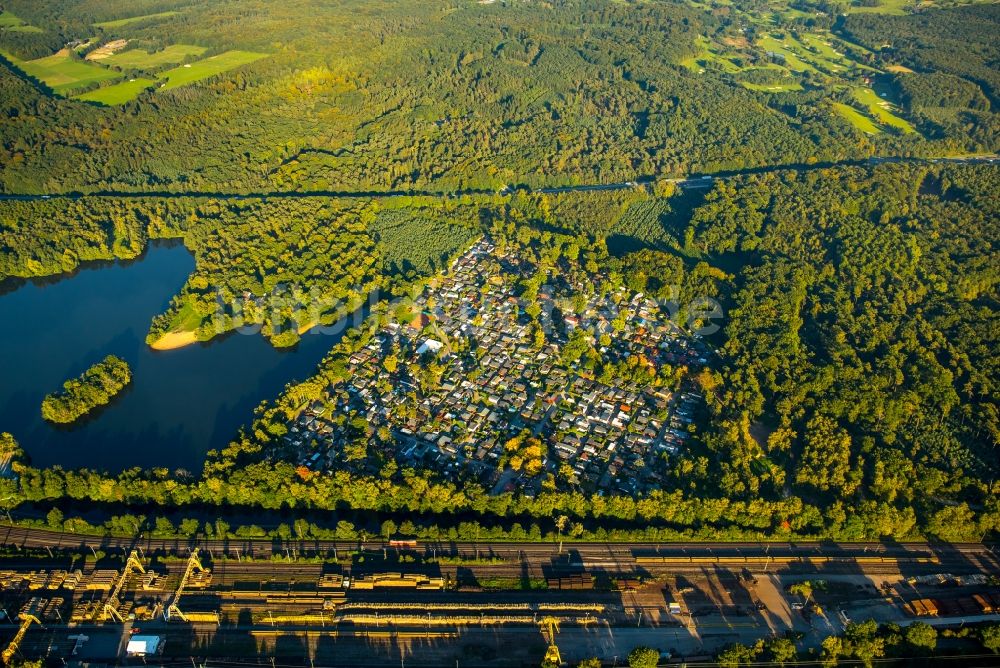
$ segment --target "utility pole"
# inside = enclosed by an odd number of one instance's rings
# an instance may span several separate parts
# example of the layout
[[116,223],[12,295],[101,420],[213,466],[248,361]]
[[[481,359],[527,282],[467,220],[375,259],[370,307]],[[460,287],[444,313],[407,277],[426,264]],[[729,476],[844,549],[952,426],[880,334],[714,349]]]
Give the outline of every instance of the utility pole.
[[3,503],[3,509],[9,523],[14,524],[10,514],[9,508],[6,502],[14,498],[14,496],[8,496],[0,499],[0,503]]

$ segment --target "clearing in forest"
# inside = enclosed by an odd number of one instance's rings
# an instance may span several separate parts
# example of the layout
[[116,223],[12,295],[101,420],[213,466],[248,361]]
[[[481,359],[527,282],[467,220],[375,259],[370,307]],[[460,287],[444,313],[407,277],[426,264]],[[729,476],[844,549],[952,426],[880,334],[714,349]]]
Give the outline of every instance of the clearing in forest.
[[27,23],[9,11],[0,10],[0,31],[19,32],[26,32],[39,33],[44,32],[42,29]]
[[138,78],[96,89],[74,97],[74,99],[90,102],[95,102],[110,106],[123,104],[134,99],[145,90],[156,85],[157,81],[153,79],[143,78]]
[[876,134],[880,132],[880,128],[869,118],[852,107],[843,103],[835,102],[833,105],[837,112],[858,129],[869,134]]
[[91,61],[107,59],[117,51],[122,49],[128,44],[128,40],[122,39],[109,41],[85,56],[85,60]]
[[264,57],[268,54],[236,50],[232,50],[198,61],[168,70],[158,77],[166,82],[161,86],[160,90],[168,90],[219,74],[231,69],[251,63]]
[[101,29],[112,29],[128,25],[132,23],[149,20],[155,20],[169,17],[180,13],[176,11],[165,11],[157,13],[119,19],[102,22],[94,23],[93,26]]
[[[122,82],[122,70],[131,69],[148,70],[182,61],[187,57],[201,55],[206,49],[201,46],[178,44],[153,53],[136,49],[114,54],[100,60],[101,64],[76,58],[68,49],[63,49],[53,55],[29,61],[22,60],[8,52],[0,51],[1,55],[28,75],[42,82],[58,94],[74,97],[79,100],[109,105],[120,105],[134,99],[146,89],[159,85],[159,89],[172,89],[192,83],[258,60],[268,54],[233,50],[173,68],[152,77],[138,77]],[[94,83],[113,82],[117,83],[74,95]],[[114,65],[117,69],[107,68],[104,64]]]
[[804,90],[802,85],[795,81],[783,81],[772,83],[762,83],[740,82],[745,88],[759,92],[775,93]]
[[67,49],[62,49],[53,55],[33,60],[24,61],[7,52],[0,52],[10,62],[30,76],[43,82],[56,93],[65,94],[95,82],[107,81],[120,78],[121,74],[87,62],[73,58]]
[[206,47],[184,44],[173,44],[161,50],[150,53],[141,49],[131,49],[127,51],[120,52],[108,57],[104,62],[108,65],[122,69],[129,69],[152,70],[167,65],[172,65],[183,62],[188,56],[199,56],[206,51]]
[[852,90],[853,97],[868,109],[869,113],[881,123],[895,128],[906,134],[914,133],[915,129],[911,123],[893,113],[894,107],[887,101],[881,98],[873,89],[865,87],[857,87]]

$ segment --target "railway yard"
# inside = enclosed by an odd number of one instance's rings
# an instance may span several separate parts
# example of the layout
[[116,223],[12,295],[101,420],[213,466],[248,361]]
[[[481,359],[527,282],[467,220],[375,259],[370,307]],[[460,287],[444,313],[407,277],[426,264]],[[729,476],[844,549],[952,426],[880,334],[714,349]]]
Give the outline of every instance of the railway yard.
[[551,544],[418,543],[410,540],[353,542],[204,541],[196,545],[167,541],[88,538],[29,529],[4,528],[4,556],[0,562],[0,644],[10,659],[59,659],[89,663],[191,662],[191,657],[237,660],[273,660],[289,665],[352,665],[373,661],[386,665],[538,665],[553,641],[568,664],[593,656],[619,664],[635,645],[652,645],[671,657],[708,656],[729,643],[794,632],[801,647],[814,646],[855,619],[906,624],[916,619],[940,626],[1000,618],[1000,557],[983,545],[873,544]]

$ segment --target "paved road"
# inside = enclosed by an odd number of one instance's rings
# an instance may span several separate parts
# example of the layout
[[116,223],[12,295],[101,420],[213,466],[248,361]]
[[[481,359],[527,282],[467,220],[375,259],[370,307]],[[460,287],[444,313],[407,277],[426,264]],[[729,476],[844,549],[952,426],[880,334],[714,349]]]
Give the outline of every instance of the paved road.
[[[420,196],[453,198],[469,195],[492,195],[497,193],[488,189],[467,189],[461,191],[407,190],[361,191],[332,190],[310,191],[278,191],[247,193],[235,193],[196,191],[183,192],[161,191],[140,192],[108,191],[32,194],[0,193],[0,201],[34,201],[52,199],[78,199],[86,197],[113,198],[210,198],[239,200],[269,198],[301,198],[320,197],[365,199]],[[930,158],[890,156],[822,163],[766,166],[663,179],[682,188],[708,188],[717,180],[731,179],[750,174],[759,174],[790,170],[804,172],[843,166],[860,166],[893,163],[952,163],[967,164],[976,163],[995,164],[1000,158],[995,155]],[[656,181],[656,177],[641,177],[633,181],[602,184],[581,184],[533,189],[527,186],[517,185],[505,187],[499,194],[517,193],[556,194],[576,192],[614,191],[646,186]]]

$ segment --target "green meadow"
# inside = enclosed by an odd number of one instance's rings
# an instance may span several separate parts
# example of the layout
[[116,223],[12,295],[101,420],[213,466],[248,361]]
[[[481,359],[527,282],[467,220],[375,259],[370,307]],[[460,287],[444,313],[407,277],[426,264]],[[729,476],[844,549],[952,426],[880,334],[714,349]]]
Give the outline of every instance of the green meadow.
[[115,84],[97,89],[74,97],[81,101],[94,102],[110,106],[123,104],[135,98],[145,90],[157,84],[156,79],[140,78]]
[[801,59],[793,44],[798,44],[795,40],[788,36],[780,40],[771,35],[765,35],[758,39],[758,45],[766,51],[781,55],[784,59],[786,68],[796,72],[807,72],[805,71],[818,72],[817,68]]
[[268,54],[236,50],[232,50],[192,63],[171,69],[161,74],[159,78],[166,81],[160,90],[169,90],[222,73],[229,70],[255,61],[266,56]]
[[839,45],[841,49],[845,48],[844,44],[834,39],[830,35],[823,36],[811,33],[802,35],[799,42],[805,50],[798,52],[805,58],[813,57],[815,65],[837,72],[856,68],[876,73],[878,70],[863,63],[852,59],[845,51],[837,50]]
[[853,97],[868,109],[869,113],[883,124],[897,129],[906,134],[914,133],[915,129],[911,123],[893,113],[894,107],[888,102],[879,97],[872,88],[862,87],[857,87],[852,90]]
[[24,23],[20,18],[8,11],[0,11],[0,27],[5,29],[14,26],[23,25]]
[[871,119],[852,107],[842,103],[836,102],[832,105],[838,113],[852,124],[856,128],[868,134],[878,134],[881,130]]
[[[150,87],[155,87],[159,90],[167,90],[183,86],[224,72],[239,66],[253,62],[268,54],[239,51],[229,51],[205,59],[171,69],[157,75],[156,79],[148,78],[138,78],[133,81],[123,82],[80,95],[76,99],[108,105],[116,105],[123,104],[133,99]],[[144,62],[144,66],[134,65],[122,66],[148,69],[152,67],[151,62],[166,62],[163,58],[177,58],[204,52],[204,48],[188,45],[175,45],[164,50],[170,50],[170,55],[151,60],[162,52],[151,54],[140,51],[125,61],[135,63]],[[128,56],[131,52],[123,52],[104,61],[121,66],[119,56]]]
[[180,63],[190,56],[199,56],[207,50],[203,47],[183,44],[173,44],[161,50],[150,53],[140,49],[133,49],[116,53],[102,60],[105,64],[123,69],[131,69],[152,70],[167,65]]
[[27,32],[42,33],[43,29],[30,25],[14,14],[8,11],[0,11],[0,30],[14,32]]
[[683,60],[681,64],[691,70],[696,72],[704,68],[710,68],[714,65],[719,69],[727,73],[737,73],[742,69],[727,57],[718,53],[718,47],[711,40],[704,36],[698,36],[696,42],[701,51],[697,56]]
[[852,69],[861,69],[874,72],[878,70],[856,61],[836,48],[837,42],[832,36],[809,33],[800,35],[798,39],[789,34],[780,39],[770,34],[759,38],[758,46],[768,51],[780,54],[785,57],[788,68],[799,72],[812,71],[834,76],[839,76]]
[[771,84],[761,84],[746,82],[740,82],[747,89],[759,92],[776,93],[794,91],[799,91],[803,89],[800,83],[794,82],[783,82]]
[[73,58],[64,50],[52,55],[34,60],[24,61],[9,53],[2,52],[2,55],[27,74],[43,82],[56,93],[66,94],[95,82],[110,81],[121,77],[120,73]]
[[180,13],[176,11],[165,11],[157,13],[113,20],[93,24],[95,27],[103,29],[111,29],[129,25],[136,22],[166,18]]
[[[802,90],[804,85],[793,76],[809,73],[838,78],[853,70],[860,69],[873,72],[879,71],[849,56],[846,44],[827,33],[805,33],[797,36],[776,31],[762,34],[752,46],[725,46],[705,36],[697,37],[698,54],[680,61],[683,66],[695,73],[713,71],[731,75],[745,88],[760,92],[777,93]],[[768,53],[778,55],[782,61],[762,64],[760,58]],[[758,74],[763,70],[774,70],[773,82]],[[888,124],[896,126],[897,121],[885,120]]]
[[[30,76],[41,81],[56,93],[74,97],[79,100],[109,105],[119,105],[132,100],[148,88],[173,89],[210,77],[263,58],[268,54],[234,50],[170,69],[152,78],[138,78],[121,82],[122,75],[120,71],[72,57],[66,49],[50,56],[26,62],[7,52],[0,51],[10,62]],[[202,54],[206,49],[200,46],[177,44],[153,53],[136,49],[115,54],[100,62],[124,69],[139,69],[148,70],[179,62],[188,57]],[[119,82],[74,96],[73,93],[94,83],[117,81]]]
[[917,4],[911,0],[880,0],[879,5],[871,7],[850,4],[844,9],[848,13],[875,13],[897,15],[903,15],[908,13],[906,10],[913,7]]

